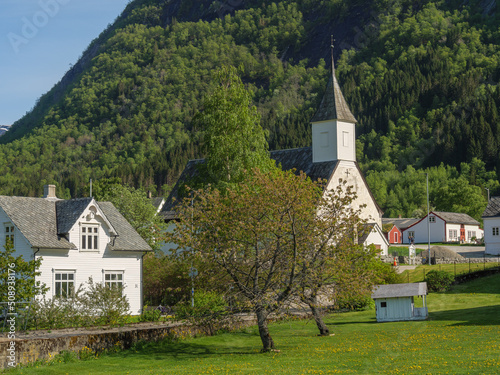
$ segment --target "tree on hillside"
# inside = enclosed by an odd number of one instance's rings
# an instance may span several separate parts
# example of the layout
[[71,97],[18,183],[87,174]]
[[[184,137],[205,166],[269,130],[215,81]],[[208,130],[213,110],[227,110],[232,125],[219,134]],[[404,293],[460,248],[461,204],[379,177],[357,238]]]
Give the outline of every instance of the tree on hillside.
[[[171,241],[177,243],[180,249],[193,249],[192,254],[198,261],[212,264],[213,273],[217,274],[218,284],[212,287],[223,286],[228,296],[245,300],[247,305],[255,312],[264,352],[276,348],[267,326],[267,318],[290,301],[290,297],[300,295],[299,291],[314,286],[307,280],[314,276],[316,282],[322,283],[326,275],[331,275],[337,271],[326,267],[340,267],[340,258],[337,263],[330,262],[330,257],[336,256],[335,248],[329,244],[337,235],[333,227],[344,231],[338,235],[353,236],[357,221],[357,214],[350,210],[342,211],[352,199],[349,191],[346,198],[342,195],[339,202],[334,202],[336,206],[330,210],[325,205],[333,202],[323,199],[323,189],[319,183],[314,183],[302,173],[298,174],[276,168],[267,173],[254,169],[244,181],[223,193],[216,189],[205,189],[194,192],[194,204],[187,198],[179,207],[179,222],[171,236]],[[340,197],[340,189],[335,197]],[[346,246],[345,255],[350,250]],[[323,268],[315,270],[321,264]]]
[[245,178],[246,171],[256,168],[266,171],[272,167],[274,162],[270,159],[266,137],[266,133],[260,124],[260,116],[255,106],[251,106],[251,95],[245,88],[235,68],[231,66],[224,66],[216,72],[214,81],[215,89],[204,101],[202,111],[196,115],[195,121],[203,129],[203,146],[207,162],[202,165],[201,177],[204,182],[208,181],[216,186],[221,187],[240,182]]

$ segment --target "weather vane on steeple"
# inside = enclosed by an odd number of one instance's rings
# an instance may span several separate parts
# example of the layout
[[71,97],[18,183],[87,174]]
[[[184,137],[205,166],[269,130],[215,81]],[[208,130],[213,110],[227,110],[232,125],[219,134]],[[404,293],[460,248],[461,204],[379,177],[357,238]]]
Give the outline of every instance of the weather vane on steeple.
[[334,43],[335,40],[332,34],[331,37],[331,53],[332,69],[332,73],[334,69],[334,56],[333,58]]

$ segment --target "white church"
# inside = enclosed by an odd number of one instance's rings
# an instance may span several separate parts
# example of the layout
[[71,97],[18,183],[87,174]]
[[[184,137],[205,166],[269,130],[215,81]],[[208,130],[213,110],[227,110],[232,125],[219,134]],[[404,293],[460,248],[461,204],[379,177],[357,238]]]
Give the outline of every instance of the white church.
[[[367,246],[373,244],[378,249],[381,255],[388,255],[389,244],[382,232],[382,211],[376,202],[370,189],[356,161],[356,142],[355,129],[357,121],[351,112],[344,98],[335,75],[334,63],[332,54],[332,67],[331,76],[319,108],[311,121],[312,125],[312,147],[307,147],[275,151],[271,151],[270,156],[286,170],[290,170],[294,168],[298,171],[302,171],[314,181],[321,179],[327,180],[326,190],[335,189],[340,179],[347,181],[347,185],[353,186],[357,194],[354,208],[366,205],[361,214],[361,218],[367,220],[368,229],[362,237],[357,240]],[[178,190],[180,185],[197,174],[197,165],[204,162],[203,158],[189,161],[167,200],[160,214],[168,221],[175,219],[175,203],[178,199]]]

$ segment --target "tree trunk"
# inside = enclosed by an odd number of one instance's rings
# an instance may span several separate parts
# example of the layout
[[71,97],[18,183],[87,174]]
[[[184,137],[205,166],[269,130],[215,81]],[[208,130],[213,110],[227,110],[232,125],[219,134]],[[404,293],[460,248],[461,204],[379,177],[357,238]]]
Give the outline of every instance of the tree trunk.
[[316,303],[307,302],[307,303],[311,309],[314,319],[320,332],[319,336],[329,336],[330,334],[329,328],[327,326],[324,322],[322,318],[321,314],[316,304]]
[[275,349],[274,342],[269,332],[266,316],[265,312],[263,308],[258,308],[256,311],[257,321],[260,335],[263,346],[262,352],[267,352]]

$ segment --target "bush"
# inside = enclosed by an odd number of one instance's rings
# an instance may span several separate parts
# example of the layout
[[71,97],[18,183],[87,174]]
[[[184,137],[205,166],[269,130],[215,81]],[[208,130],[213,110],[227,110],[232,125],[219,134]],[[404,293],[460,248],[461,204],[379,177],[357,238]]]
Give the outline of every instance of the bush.
[[449,273],[444,271],[432,270],[427,273],[426,277],[427,287],[430,292],[440,292],[447,291],[450,287],[454,280],[453,275]]
[[223,297],[219,294],[215,292],[198,291],[195,295],[194,303],[194,307],[191,306],[191,301],[185,301],[177,305],[176,314],[176,318],[181,319],[186,319],[192,323],[197,325],[204,330],[207,335],[214,335],[216,331],[224,327],[224,324],[229,317],[226,308],[226,304]]
[[125,323],[129,310],[129,304],[127,298],[122,295],[121,289],[110,288],[101,283],[94,283],[90,277],[87,289],[82,286],[74,292],[73,298],[60,298],[56,297],[48,299],[35,300],[32,306],[33,309],[29,323],[29,328],[42,329],[48,329],[74,327],[85,327],[102,324],[121,325]]

